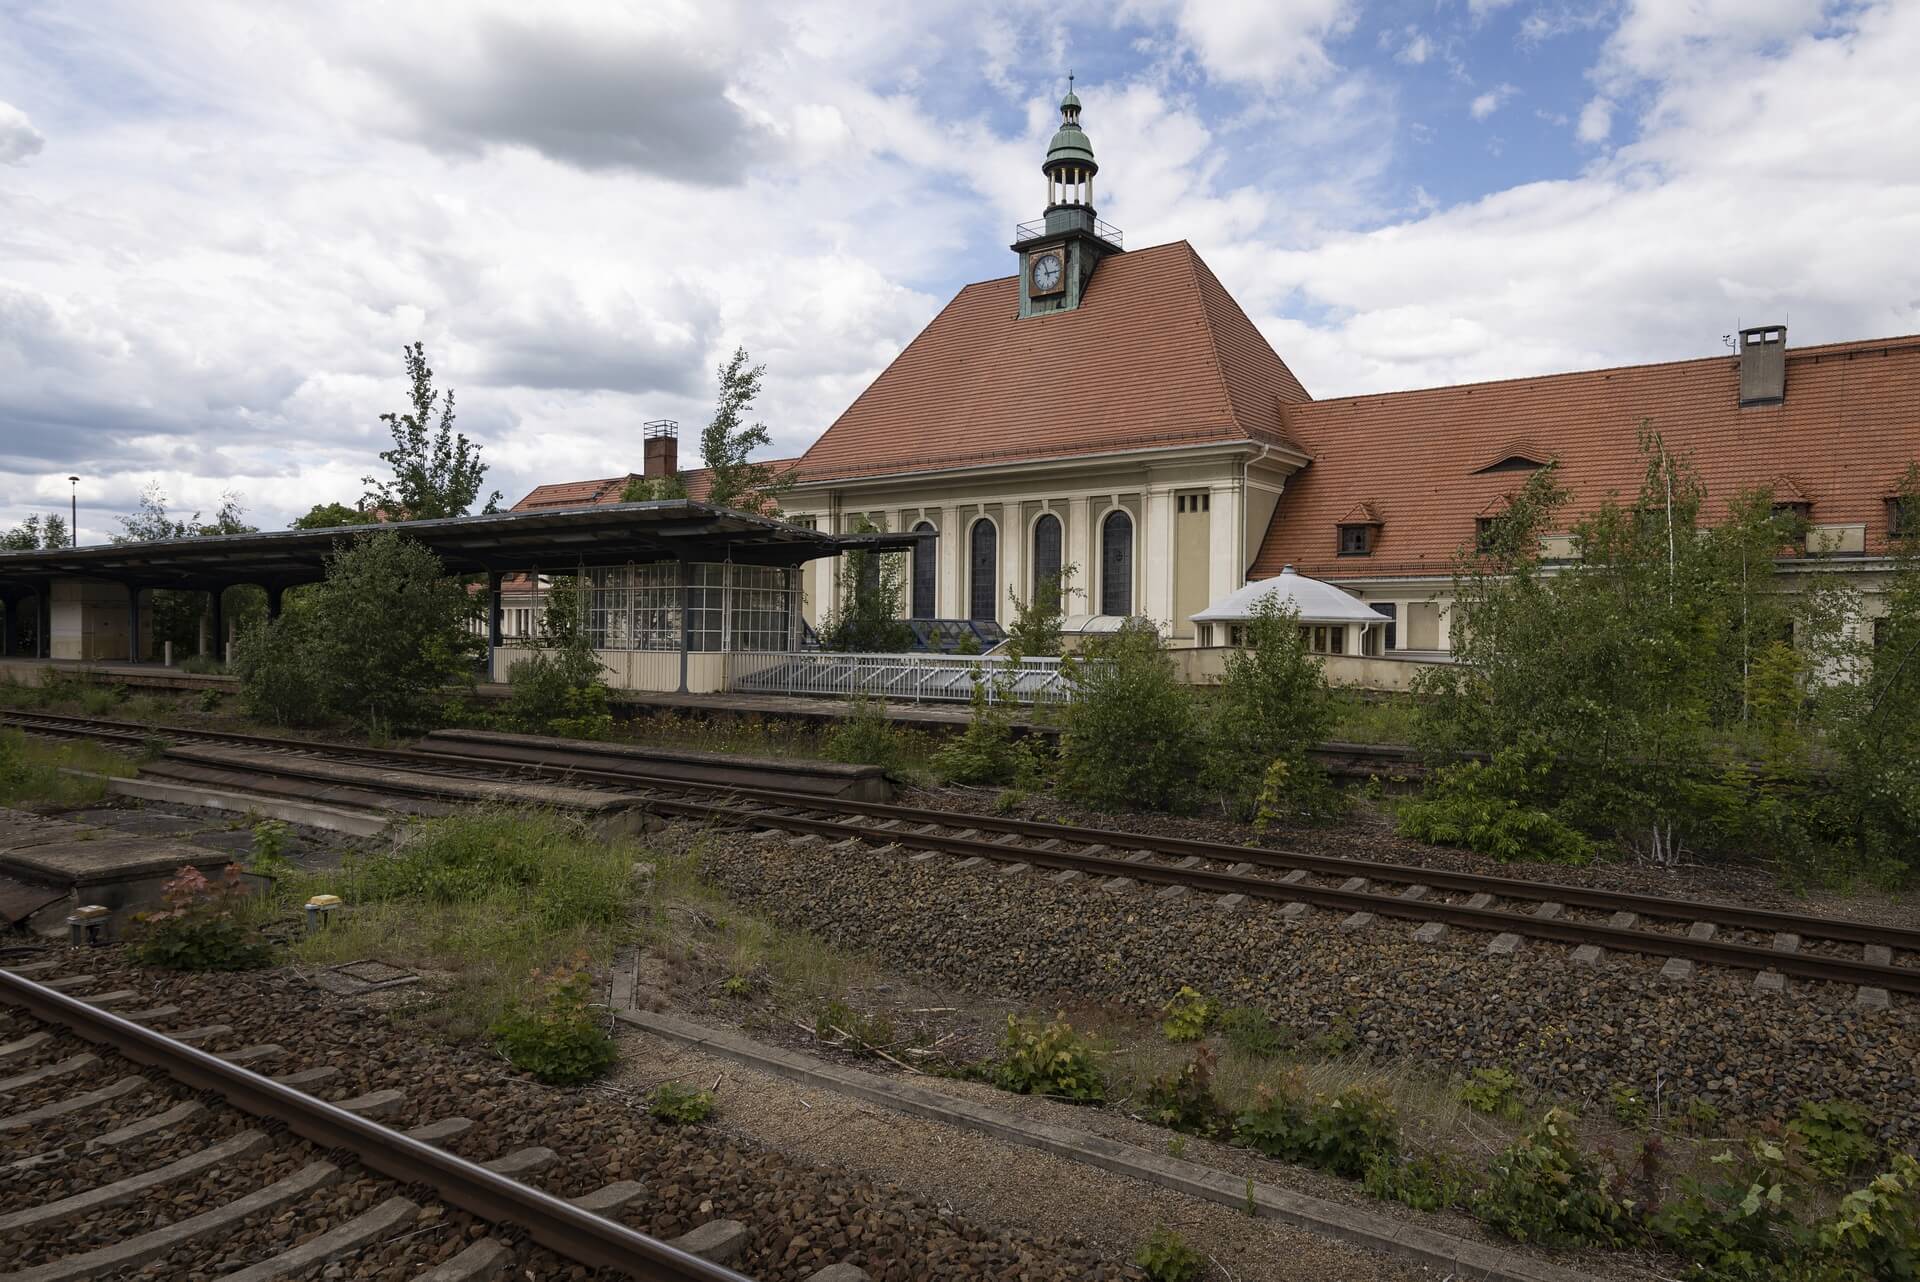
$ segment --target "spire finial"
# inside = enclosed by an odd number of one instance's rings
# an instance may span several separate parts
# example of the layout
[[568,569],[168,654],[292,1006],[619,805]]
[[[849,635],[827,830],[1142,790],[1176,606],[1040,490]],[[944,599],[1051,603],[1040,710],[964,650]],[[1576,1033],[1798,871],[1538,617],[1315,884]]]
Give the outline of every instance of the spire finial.
[[1075,77],[1071,67],[1069,73],[1069,93],[1073,93],[1073,86]]

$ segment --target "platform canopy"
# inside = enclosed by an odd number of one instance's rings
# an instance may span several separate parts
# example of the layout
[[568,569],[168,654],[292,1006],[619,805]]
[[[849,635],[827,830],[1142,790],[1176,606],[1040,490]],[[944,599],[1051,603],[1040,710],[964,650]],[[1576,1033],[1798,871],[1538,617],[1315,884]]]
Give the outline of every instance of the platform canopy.
[[905,551],[927,536],[911,534],[833,534],[770,518],[683,499],[302,530],[268,531],[127,544],[0,553],[0,587],[35,589],[53,578],[99,579],[141,587],[208,589],[240,584],[288,586],[324,578],[326,557],[345,541],[373,530],[395,530],[429,548],[452,573],[502,573],[518,570],[670,560],[789,566],[851,550]]

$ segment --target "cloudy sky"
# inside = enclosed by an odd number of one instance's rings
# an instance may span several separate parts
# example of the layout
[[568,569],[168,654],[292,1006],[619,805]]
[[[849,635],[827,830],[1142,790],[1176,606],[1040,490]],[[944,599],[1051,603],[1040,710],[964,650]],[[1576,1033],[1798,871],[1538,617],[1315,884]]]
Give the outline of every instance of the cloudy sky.
[[1920,3],[1795,0],[1123,0],[1107,5],[966,2],[501,4],[0,3],[0,527],[67,500],[69,473],[81,474],[82,541],[100,540],[149,482],[188,512],[238,492],[257,524],[280,526],[318,500],[353,500],[387,440],[377,414],[404,405],[400,347],[419,338],[510,501],[538,482],[637,469],[643,419],[704,420],[716,362],[738,344],[770,367],[761,411],[783,452],[803,449],[963,283],[1010,273],[1012,225],[1042,212],[1040,160],[1071,65],[1101,166],[1100,211],[1135,246],[1191,240],[1316,396],[1715,353],[1735,327],[1787,319],[1793,343],[1920,332]]

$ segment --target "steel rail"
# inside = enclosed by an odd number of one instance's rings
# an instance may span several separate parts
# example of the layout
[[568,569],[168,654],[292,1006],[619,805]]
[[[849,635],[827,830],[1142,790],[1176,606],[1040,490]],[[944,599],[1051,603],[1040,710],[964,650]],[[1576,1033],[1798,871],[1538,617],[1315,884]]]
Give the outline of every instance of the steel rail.
[[744,826],[770,827],[813,835],[852,838],[863,844],[885,842],[1010,863],[1024,863],[1263,899],[1306,902],[1326,907],[1413,920],[1432,921],[1495,933],[1507,932],[1575,944],[1592,944],[1621,951],[1680,958],[1753,970],[1773,970],[1800,978],[1885,988],[1920,995],[1920,968],[1877,964],[1654,932],[1380,894],[1275,881],[1231,873],[1182,868],[1103,855],[1013,845],[941,833],[914,832],[701,801],[655,798],[643,802],[649,807],[687,817],[725,820]]
[[[655,776],[629,770],[600,770],[429,748],[377,749],[214,731],[148,727],[34,712],[30,718],[50,717],[67,733],[85,735],[87,725],[105,725],[140,741],[158,733],[235,742],[283,753],[350,756],[430,773],[435,762],[460,770],[647,789],[641,804],[707,818],[728,808],[671,800],[659,792],[716,794],[759,805],[896,820],[904,827],[890,835],[921,847],[934,847],[933,838],[905,830],[911,824],[994,831],[1013,835],[1316,873],[1541,902],[1756,930],[1920,952],[1920,931],[1708,901],[1688,900],[1232,844],[816,796]],[[1722,942],[1702,941],[1650,932],[1288,883],[1282,895],[1250,890],[1277,884],[1258,878],[1238,878],[1228,892],[1281,898],[1553,939],[1608,944],[1597,935],[1574,936],[1567,931],[1618,932],[1612,946],[1642,953],[1712,959],[1688,948],[1716,950],[1721,963],[1916,992],[1920,970]],[[1004,859],[1032,855],[1062,868],[1067,854],[984,842],[963,852]],[[385,781],[390,790],[444,799],[451,795],[419,784]],[[862,836],[873,831],[853,824],[817,829],[782,823],[791,830]],[[1226,876],[1163,868],[1161,881]],[[1127,875],[1149,866],[1120,860],[1118,868],[1102,866],[1102,875]],[[773,817],[766,810],[736,811],[764,824]]]
[[412,1138],[11,972],[0,968],[0,999],[197,1089],[216,1093],[247,1114],[283,1123],[289,1130],[326,1148],[350,1152],[363,1166],[401,1182],[432,1188],[441,1199],[484,1220],[521,1229],[538,1242],[583,1265],[613,1269],[644,1282],[752,1282],[749,1278],[539,1190],[504,1177],[437,1147]]

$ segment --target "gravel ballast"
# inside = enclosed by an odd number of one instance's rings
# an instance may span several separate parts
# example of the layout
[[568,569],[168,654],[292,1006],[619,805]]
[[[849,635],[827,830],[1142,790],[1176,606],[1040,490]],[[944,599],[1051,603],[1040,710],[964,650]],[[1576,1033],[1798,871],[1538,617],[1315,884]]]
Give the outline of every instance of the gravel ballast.
[[1688,984],[1661,980],[1659,959],[1608,953],[1595,967],[1570,965],[1566,946],[1528,939],[1505,961],[1487,957],[1487,935],[1455,929],[1433,945],[1413,940],[1414,924],[1385,921],[1343,932],[1336,913],[1313,909],[1292,922],[1266,904],[1223,912],[1205,895],[1163,901],[1146,888],[1116,891],[1086,877],[1060,886],[1040,871],[1006,876],[994,865],[958,872],[944,855],[918,864],[897,852],[707,833],[699,840],[705,874],[730,896],[784,926],[812,932],[840,947],[983,993],[1014,995],[1037,1004],[1115,1004],[1151,1015],[1185,983],[1226,1004],[1253,1004],[1302,1032],[1347,1029],[1353,1045],[1384,1061],[1414,1061],[1442,1073],[1505,1066],[1538,1087],[1578,1100],[1604,1101],[1613,1083],[1629,1084],[1675,1109],[1696,1098],[1730,1117],[1786,1118],[1800,1100],[1844,1097],[1861,1104],[1903,1145],[1920,1137],[1916,1073],[1920,1068],[1920,1005],[1902,998],[1881,1012],[1855,1008],[1853,987],[1792,981],[1784,994],[1756,994],[1750,972],[1704,965]]
[[[470,1117],[476,1125],[447,1146],[462,1156],[484,1162],[536,1145],[552,1148],[561,1158],[527,1180],[558,1195],[577,1196],[622,1179],[644,1183],[647,1194],[617,1217],[659,1238],[674,1238],[719,1217],[747,1224],[751,1241],[732,1266],[764,1282],[797,1282],[829,1264],[852,1262],[878,1282],[942,1279],[1138,1279],[1139,1271],[1080,1239],[984,1225],[896,1184],[814,1164],[708,1127],[672,1128],[647,1117],[639,1094],[607,1086],[564,1091],[540,1086],[479,1049],[452,1047],[409,1032],[368,1009],[320,991],[294,970],[197,977],[143,970],[104,948],[73,959],[98,978],[90,989],[133,988],[142,1007],[179,1006],[180,1014],[155,1024],[163,1031],[220,1023],[233,1026],[212,1049],[276,1042],[287,1049],[265,1070],[279,1075],[326,1063],[342,1070],[314,1092],[333,1101],[392,1087],[405,1093],[405,1104],[382,1121],[401,1129],[446,1117]],[[347,1159],[331,1155],[343,1168],[342,1179],[288,1206],[254,1217],[232,1233],[176,1249],[141,1275],[209,1278],[316,1236],[399,1194],[415,1199],[424,1212],[418,1229],[368,1249],[325,1277],[402,1278],[447,1258],[491,1229],[435,1203],[432,1193],[365,1176]],[[164,1195],[12,1238],[0,1250],[0,1268],[27,1266],[185,1219],[207,1208],[206,1197],[249,1190],[325,1156],[303,1142],[285,1139],[241,1164],[169,1187]],[[165,1108],[184,1096],[164,1087],[18,1146],[13,1157],[55,1151],[62,1165],[83,1153],[86,1139]],[[61,1176],[49,1170],[27,1185],[0,1185],[0,1213],[39,1204],[47,1194],[93,1187],[129,1172],[125,1164],[85,1159]],[[221,1124],[201,1120],[141,1149],[148,1158],[170,1161],[224,1133]],[[570,1278],[594,1276],[525,1243],[517,1243],[515,1276]],[[34,1020],[0,1007],[0,1042],[32,1032]]]

